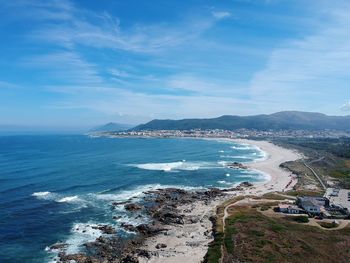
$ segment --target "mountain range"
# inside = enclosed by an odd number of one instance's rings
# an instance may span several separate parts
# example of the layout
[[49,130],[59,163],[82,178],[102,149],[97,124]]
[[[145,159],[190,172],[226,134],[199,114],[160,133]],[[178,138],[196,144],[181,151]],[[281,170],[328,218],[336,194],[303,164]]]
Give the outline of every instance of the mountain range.
[[226,115],[215,118],[202,119],[162,120],[156,119],[144,124],[139,125],[132,129],[136,131],[147,130],[176,130],[205,129],[220,129],[229,130],[244,129],[267,130],[329,130],[350,131],[350,115],[346,116],[329,116],[321,113],[293,111],[283,111],[268,115],[264,114],[251,116],[244,116]]
[[100,126],[98,126],[96,127],[91,130],[93,132],[107,132],[120,131],[124,131],[129,129],[133,127],[133,125],[125,124],[111,122]]

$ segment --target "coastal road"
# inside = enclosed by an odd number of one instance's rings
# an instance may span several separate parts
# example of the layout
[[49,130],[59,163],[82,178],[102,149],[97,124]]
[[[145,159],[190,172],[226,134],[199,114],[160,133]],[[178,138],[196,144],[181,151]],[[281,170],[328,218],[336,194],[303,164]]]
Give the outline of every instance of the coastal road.
[[326,190],[327,187],[325,185],[321,179],[318,175],[314,170],[314,169],[309,166],[309,164],[308,166],[304,160],[303,163],[311,172],[312,172],[319,182],[324,190]]

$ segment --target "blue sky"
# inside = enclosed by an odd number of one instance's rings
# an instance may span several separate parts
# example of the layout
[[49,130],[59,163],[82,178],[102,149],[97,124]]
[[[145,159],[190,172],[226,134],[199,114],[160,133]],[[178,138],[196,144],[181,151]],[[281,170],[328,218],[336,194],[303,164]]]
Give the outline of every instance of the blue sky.
[[335,115],[350,115],[350,1],[268,0],[238,0],[204,1],[194,0],[178,1],[152,0],[80,1],[56,0],[47,1],[15,0],[0,0],[0,57],[0,125],[91,126],[111,121],[127,123],[137,123],[159,118],[213,117],[225,114],[249,115],[287,110],[315,111]]

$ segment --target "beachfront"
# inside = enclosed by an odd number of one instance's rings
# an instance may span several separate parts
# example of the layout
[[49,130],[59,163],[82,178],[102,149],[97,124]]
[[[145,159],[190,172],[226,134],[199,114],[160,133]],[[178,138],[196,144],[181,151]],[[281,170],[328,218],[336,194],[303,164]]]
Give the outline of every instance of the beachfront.
[[[201,263],[208,249],[208,245],[212,240],[211,232],[212,224],[209,218],[215,214],[215,208],[224,201],[236,196],[251,195],[255,195],[259,196],[269,192],[291,190],[297,182],[297,178],[288,171],[282,169],[279,165],[284,162],[297,160],[302,157],[298,152],[289,149],[283,148],[267,141],[256,141],[240,139],[232,141],[240,143],[254,145],[258,147],[266,153],[266,158],[247,165],[249,169],[254,169],[264,173],[270,176],[270,180],[267,182],[254,184],[254,186],[237,191],[226,192],[227,194],[218,198],[212,202],[208,203],[201,201],[187,205],[178,208],[186,215],[198,219],[197,222],[180,225],[169,225],[166,232],[147,239],[143,248],[152,254],[151,258],[139,257],[139,262],[160,263],[195,262]],[[159,244],[163,246],[159,250]]]

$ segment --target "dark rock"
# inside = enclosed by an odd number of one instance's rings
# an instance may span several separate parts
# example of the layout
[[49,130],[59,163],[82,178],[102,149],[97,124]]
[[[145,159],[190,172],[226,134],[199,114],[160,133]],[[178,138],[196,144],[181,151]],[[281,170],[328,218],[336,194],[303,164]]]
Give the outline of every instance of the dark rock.
[[124,205],[130,202],[126,201],[123,201],[121,202],[113,202],[112,205],[115,206]]
[[102,262],[97,259],[90,256],[88,256],[84,254],[80,253],[76,254],[73,254],[67,255],[63,253],[61,253],[59,254],[60,262],[67,263],[75,262],[82,263],[98,263]]
[[234,163],[230,163],[226,165],[228,168],[234,168],[243,169],[247,169],[249,168],[241,163],[237,162],[232,162]]
[[156,216],[160,222],[162,222],[166,224],[184,224],[184,215],[179,214],[174,212],[167,212],[163,213],[161,212],[156,215]]
[[185,218],[188,219],[185,221],[191,224],[194,224],[198,222],[199,222],[199,218],[197,217],[187,217],[189,218]]
[[159,243],[155,246],[157,249],[166,248],[167,246],[167,245],[163,243]]
[[209,190],[204,192],[203,194],[208,197],[212,198],[222,195],[222,191],[220,189],[216,188],[210,188]]
[[243,182],[239,184],[239,186],[244,187],[251,187],[254,185],[252,183],[248,182]]
[[124,223],[125,222],[121,223],[121,227],[122,227],[126,230],[128,231],[135,232],[137,231],[136,227],[130,224]]
[[67,247],[69,245],[65,243],[56,243],[50,246],[50,250],[61,250]]
[[161,232],[167,230],[162,227],[158,225],[153,225],[141,224],[136,227],[136,230],[140,233],[144,235],[148,235],[148,236],[157,234]]
[[128,204],[124,205],[124,208],[128,211],[135,211],[143,209],[141,208],[143,207],[137,204],[131,203],[132,204]]
[[92,226],[93,229],[97,229],[99,230],[104,234],[115,234],[116,232],[116,231],[112,226],[108,225],[99,225],[97,226]]
[[141,249],[137,251],[138,256],[140,256],[150,259],[151,257],[151,253],[150,255],[149,251],[142,249]]
[[128,255],[121,260],[122,263],[139,263],[139,259],[138,261],[137,257],[134,256],[129,254],[130,255]]

